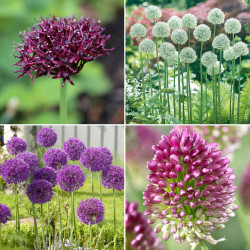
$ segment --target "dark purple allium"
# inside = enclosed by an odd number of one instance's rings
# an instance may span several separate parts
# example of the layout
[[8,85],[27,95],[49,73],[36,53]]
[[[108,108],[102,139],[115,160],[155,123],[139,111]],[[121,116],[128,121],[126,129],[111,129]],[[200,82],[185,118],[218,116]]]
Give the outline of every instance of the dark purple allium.
[[70,138],[69,140],[64,143],[63,148],[64,152],[65,152],[69,159],[73,161],[81,159],[80,158],[81,154],[86,148],[83,142],[80,140],[76,138]]
[[11,212],[9,208],[9,207],[4,204],[0,204],[0,224],[4,224],[7,223],[8,219],[9,221],[11,217]]
[[113,156],[109,149],[106,147],[100,147],[98,148],[102,150],[101,151],[105,154],[105,159],[106,157],[104,165],[107,166],[111,165],[113,160]]
[[241,190],[240,188],[241,194],[241,198],[244,205],[250,207],[250,162],[244,172],[243,178],[241,184]]
[[57,182],[57,173],[55,169],[51,167],[44,167],[39,169],[38,169],[34,171],[33,176],[34,180],[37,180],[42,179],[46,180],[51,183],[53,187],[56,186]]
[[34,154],[30,152],[24,152],[20,154],[16,157],[19,159],[21,159],[26,162],[29,166],[30,167],[30,171],[33,171],[39,167],[39,160],[37,156],[37,155]]
[[59,168],[67,164],[67,157],[64,151],[61,150],[56,148],[51,148],[45,152],[43,156],[43,160],[44,164],[55,169]]
[[42,179],[39,180],[34,180],[28,187],[26,193],[28,197],[33,204],[43,204],[52,200],[53,194],[52,184],[46,180]]
[[122,167],[118,166],[109,166],[105,168],[104,169],[102,173],[102,184],[105,188],[112,189],[120,191],[124,189],[124,170]]
[[234,184],[235,175],[233,173],[233,169],[228,166],[230,160],[222,155],[220,150],[215,150],[217,143],[208,143],[202,139],[199,133],[195,132],[189,132],[186,127],[180,135],[174,128],[171,132],[169,136],[163,135],[158,145],[152,147],[155,154],[152,160],[148,162],[148,168],[151,172],[148,176],[148,181],[152,183],[148,185],[144,194],[144,204],[147,208],[144,214],[152,216],[147,222],[152,223],[156,222],[155,232],[162,232],[163,239],[167,241],[172,234],[175,240],[180,243],[186,240],[192,243],[198,243],[201,239],[215,243],[216,241],[211,237],[211,231],[225,227],[224,223],[236,214],[232,211],[238,208],[234,203],[235,199],[235,192],[237,188]]
[[7,145],[6,145],[8,152],[12,155],[18,155],[18,154],[23,152],[26,151],[27,145],[25,141],[21,138],[16,137],[12,137],[11,139],[7,141]]
[[16,184],[20,182],[22,182],[28,179],[29,175],[29,165],[24,161],[20,159],[16,158],[12,159],[10,159],[5,162],[2,166],[1,171],[2,177],[5,182],[9,184],[13,183]]
[[65,165],[67,166],[63,166],[58,172],[57,179],[58,184],[61,188],[62,189],[66,191],[75,191],[82,187],[85,181],[85,176],[80,166],[76,165]]
[[99,199],[93,198],[87,198],[86,200],[82,200],[79,204],[79,205],[77,209],[77,215],[79,220],[83,223],[87,225],[91,224],[89,225],[97,224],[103,221],[104,215],[104,205]]
[[70,84],[74,85],[71,78],[71,75],[78,73],[83,67],[85,63],[92,61],[103,55],[107,55],[114,49],[107,49],[105,48],[107,40],[111,37],[102,34],[105,29],[103,28],[96,22],[87,18],[81,17],[78,21],[75,16],[62,18],[51,17],[44,19],[41,15],[41,21],[37,22],[31,30],[19,34],[23,43],[17,43],[15,48],[19,55],[13,55],[20,60],[13,66],[18,66],[21,68],[14,72],[22,74],[18,78],[28,74],[33,84],[33,80],[32,71],[35,72],[35,77],[54,75],[52,79],[62,78],[63,82],[62,86],[64,86],[66,80],[70,82]]
[[45,127],[40,130],[37,135],[37,141],[41,146],[45,147],[49,147],[54,146],[57,140],[57,135],[53,129]]

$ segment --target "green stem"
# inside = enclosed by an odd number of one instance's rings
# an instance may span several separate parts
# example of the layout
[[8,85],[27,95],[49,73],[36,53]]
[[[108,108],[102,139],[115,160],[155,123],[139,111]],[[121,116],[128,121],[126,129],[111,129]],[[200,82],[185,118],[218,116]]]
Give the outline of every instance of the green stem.
[[114,249],[116,249],[116,203],[115,198],[116,200],[115,193],[115,189],[113,189],[113,202],[114,216],[114,236],[115,234],[114,241]]
[[201,250],[209,250],[209,248],[207,246],[205,241],[204,240],[200,240],[200,244]]
[[93,176],[93,172],[91,172],[91,179],[92,193],[92,197],[94,197],[94,183]]
[[221,76],[221,72],[222,56],[222,51],[220,48],[220,61],[219,70],[219,74],[218,89],[218,100],[219,116],[219,123],[221,123],[221,105],[220,92]]
[[174,105],[174,117],[176,117],[176,105],[175,100],[176,102],[175,93],[176,84],[175,77],[176,77],[175,70],[175,65],[174,68],[174,91],[173,95]]
[[70,242],[73,243],[73,239],[74,227],[74,192],[71,192],[71,228],[70,233],[71,231],[70,236]]
[[[159,64],[158,51],[158,46],[157,42],[158,42],[157,38],[155,38],[156,49],[156,53],[157,67],[158,74],[159,84],[159,89],[161,92],[161,85],[160,70]],[[162,96],[160,92],[160,101],[162,104]]]
[[35,206],[32,202],[32,209],[34,224],[34,228],[36,240],[39,238],[38,235],[38,230],[36,216],[35,210]]
[[[169,86],[169,81],[168,77],[169,79],[168,70],[168,65],[166,62],[166,72],[167,82],[166,87],[168,90]],[[167,95],[168,109],[169,114],[171,114],[170,107],[170,102],[169,93],[167,90]]]
[[239,116],[240,102],[240,78],[241,64],[241,55],[239,58],[239,76],[238,91],[238,101],[237,116],[237,124],[239,124]]
[[187,64],[187,76],[189,88],[189,100],[190,104],[189,102],[190,114],[190,122],[192,125],[192,101],[191,88],[190,79],[189,64]]
[[142,89],[143,99],[142,97],[144,104],[144,108],[146,108],[146,103],[145,99],[146,101],[146,96],[145,91],[146,93],[145,84],[144,77],[144,73],[143,68],[144,70],[143,61],[142,55],[140,52],[140,62],[141,68],[142,84]]
[[102,172],[98,172],[98,180],[100,187],[100,199],[102,202],[102,189],[101,176],[100,177],[101,173]]
[[163,108],[164,106],[163,111],[164,109],[163,114],[164,112],[162,123],[165,124],[165,115],[166,99],[166,94],[167,82],[166,78],[167,80],[167,70],[166,61],[164,58],[164,85],[163,100]]
[[201,60],[203,48],[203,42],[201,42],[200,57],[200,74],[201,90],[201,100],[200,115],[200,124],[202,124],[203,110],[203,82],[202,69],[202,65]]
[[57,184],[57,198],[58,206],[59,220],[59,228],[60,232],[59,235],[61,235],[62,224],[61,213],[60,199],[59,194],[59,187]]
[[90,235],[89,244],[89,249],[92,250],[92,230],[90,222],[89,224],[89,231]]
[[179,51],[178,56],[178,86],[179,98],[178,103],[179,101],[179,119],[181,122],[181,97],[180,82],[180,46],[178,43],[178,53]]
[[188,123],[190,123],[190,109],[189,94],[189,89],[188,76],[187,78],[187,83],[186,81],[187,89],[187,103],[188,117]]
[[215,84],[215,80],[214,67],[213,70],[212,74],[213,88],[213,110],[215,118],[216,124],[217,122],[217,114],[216,99],[216,91]]
[[15,192],[16,208],[16,232],[20,232],[20,223],[19,208],[18,195],[17,188],[17,184],[15,184]]
[[50,227],[51,229],[50,218],[50,202],[48,202],[47,205],[48,220],[48,227],[49,241],[49,250],[51,250],[51,232]]
[[60,84],[60,123],[62,124],[66,124],[67,122],[67,84],[65,84],[63,88]]
[[205,85],[206,89],[206,114],[207,124],[208,122],[208,95],[207,80],[207,68],[206,70],[206,81]]
[[148,72],[150,80],[150,90],[151,96],[153,96],[153,92],[152,81],[150,69],[150,62],[148,54],[147,55],[147,60]]
[[183,123],[185,124],[186,123],[185,120],[185,107],[184,103],[185,99],[184,96],[185,98],[184,91],[184,81],[183,70],[183,66],[181,63],[181,69],[182,83],[182,90],[183,102],[182,111],[183,115],[182,113],[183,117]]
[[41,203],[41,215],[42,229],[42,245],[44,250],[46,246],[45,242],[44,231],[44,217],[43,210],[43,206]]
[[232,62],[232,80],[230,88],[230,121],[231,123],[232,115],[232,93],[233,79],[233,59]]
[[232,107],[232,117],[231,124],[235,123],[234,122],[234,112],[235,98],[235,58],[233,61],[233,88],[232,86],[233,90],[233,94]]

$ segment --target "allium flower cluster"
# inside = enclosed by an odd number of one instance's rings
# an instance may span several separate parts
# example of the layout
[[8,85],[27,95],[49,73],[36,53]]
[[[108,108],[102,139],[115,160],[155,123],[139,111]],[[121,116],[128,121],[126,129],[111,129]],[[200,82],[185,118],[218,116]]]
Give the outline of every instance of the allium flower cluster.
[[122,167],[118,166],[109,166],[104,169],[102,173],[102,185],[106,188],[121,191],[124,189],[124,170]]
[[154,42],[150,39],[146,39],[148,38],[144,39],[141,43],[140,41],[139,48],[139,50],[141,53],[152,54],[154,53],[156,46]]
[[182,22],[181,18],[180,18],[176,16],[171,16],[167,23],[172,31],[173,30],[174,30],[182,28]]
[[12,137],[11,139],[7,141],[7,143],[6,147],[8,151],[11,155],[18,155],[18,154],[23,152],[26,151],[27,145],[25,141],[21,138],[16,137]]
[[176,52],[176,48],[175,47],[172,43],[166,42],[165,42],[161,44],[159,48],[159,54],[163,59],[167,59],[168,57],[172,57],[175,52]]
[[153,27],[152,32],[154,36],[154,37],[163,38],[168,37],[170,34],[170,29],[167,23],[163,22],[157,22]]
[[197,25],[197,19],[195,15],[191,14],[185,14],[182,18],[182,27],[187,28],[189,28],[194,29]]
[[182,29],[175,29],[172,33],[171,37],[172,41],[176,44],[178,44],[182,45],[186,43],[188,39],[186,31],[185,31]]
[[58,186],[59,184],[60,188],[66,191],[70,191],[72,192],[77,190],[81,187],[82,187],[85,181],[85,176],[80,166],[76,165],[65,165],[67,166],[63,166],[58,172],[57,177]]
[[208,15],[208,21],[211,23],[217,25],[215,24],[220,24],[224,23],[225,15],[221,9],[215,8],[211,10]]
[[153,6],[149,6],[146,11],[146,18],[149,19],[159,19],[162,15],[160,8],[157,6],[151,5]]
[[41,146],[45,147],[49,147],[54,146],[57,140],[57,135],[54,130],[50,128],[44,127],[38,132],[37,137],[37,141]]
[[229,47],[229,48],[223,51],[223,58],[227,61],[232,61],[235,57],[235,56],[234,52],[233,47]]
[[180,60],[185,63],[188,64],[195,62],[197,58],[196,52],[190,47],[185,47],[187,48],[183,48],[180,53]]
[[248,166],[246,168],[244,172],[242,181],[241,186],[241,198],[244,205],[248,207],[250,206],[250,164],[248,164]]
[[17,157],[17,158],[22,160],[26,162],[29,165],[30,171],[33,171],[39,167],[39,160],[37,156],[37,155],[34,154],[30,152],[24,152],[20,154]]
[[97,224],[103,221],[104,215],[104,204],[98,199],[93,198],[89,199],[83,200],[81,201],[77,209],[77,215],[79,220],[83,223],[87,225],[90,225]]
[[234,44],[233,49],[236,59],[237,58],[241,56],[245,56],[249,54],[249,50],[247,44],[246,44],[243,42],[238,42]]
[[[217,60],[214,66],[209,66],[207,69],[207,74],[211,76],[213,76],[213,74],[216,75],[220,74],[219,73],[220,62],[218,61]],[[221,73],[224,72],[224,68],[222,64],[221,65]]]
[[224,34],[221,34],[217,35],[214,39],[212,43],[212,47],[216,49],[217,49],[221,50],[220,49],[224,50],[230,47],[230,41],[228,37]]
[[4,204],[0,204],[0,224],[4,224],[7,223],[8,219],[9,221],[11,217],[11,212],[9,208],[9,207]]
[[102,147],[98,147],[105,156],[104,162],[104,166],[108,166],[112,164],[113,158],[113,156],[109,149],[106,147],[100,146]]
[[172,56],[166,58],[167,66],[171,66],[170,67],[174,66],[178,64],[178,52],[174,52]]
[[208,25],[203,24],[199,24],[201,25],[198,25],[195,29],[193,34],[196,40],[203,42],[205,42],[209,40],[211,36],[211,31]]
[[230,19],[226,20],[224,27],[226,33],[233,34],[239,33],[241,30],[241,25],[240,21],[234,18],[228,18]]
[[101,28],[99,24],[93,20],[92,21],[88,18],[81,17],[78,21],[74,15],[73,17],[57,18],[55,16],[44,19],[41,15],[41,20],[35,24],[35,26],[30,30],[19,34],[23,43],[17,43],[16,50],[19,54],[19,55],[14,56],[20,60],[13,66],[18,66],[21,68],[14,72],[20,72],[21,74],[18,78],[28,74],[33,84],[33,80],[32,71],[34,71],[36,78],[47,75],[54,75],[52,79],[63,78],[63,87],[66,80],[70,82],[70,84],[74,85],[70,77],[74,74],[78,73],[83,67],[85,63],[92,61],[103,55],[109,55],[109,52],[114,49],[107,49],[105,48],[107,40],[111,37],[102,34],[105,29]]
[[152,147],[155,154],[152,160],[148,162],[148,168],[150,172],[148,179],[150,183],[147,187],[144,193],[144,204],[147,208],[144,215],[150,215],[149,223],[156,223],[155,232],[161,232],[164,240],[168,240],[171,235],[173,235],[173,239],[180,243],[186,240],[191,243],[197,243],[201,240],[214,241],[211,236],[211,232],[217,229],[224,228],[226,222],[235,215],[233,211],[238,207],[233,203],[235,199],[234,195],[237,188],[234,184],[235,175],[233,173],[233,169],[229,167],[230,160],[222,155],[220,150],[216,150],[217,143],[207,143],[207,141],[202,139],[200,134],[196,132],[189,132],[186,127],[180,135],[174,128],[171,132],[169,136],[164,135],[158,144]]
[[52,187],[55,187],[57,183],[57,173],[55,169],[51,167],[44,167],[39,169],[38,169],[34,171],[33,175],[33,179],[35,180],[39,180],[42,179],[47,180],[50,184],[51,182]]
[[130,30],[130,34],[132,38],[137,38],[141,39],[139,38],[144,37],[146,36],[146,30],[145,26],[139,23],[137,23],[133,25]]
[[201,62],[203,66],[209,68],[207,67],[212,67],[216,64],[217,60],[217,55],[210,51],[209,52],[205,52],[202,56],[201,58]]
[[69,159],[73,161],[81,159],[80,158],[80,156],[82,152],[86,149],[85,144],[80,140],[76,138],[71,138],[63,144],[63,149]]
[[63,166],[67,164],[67,156],[65,152],[60,149],[55,148],[51,148],[45,152],[43,156],[43,160],[44,164],[55,169],[57,169],[59,167]]

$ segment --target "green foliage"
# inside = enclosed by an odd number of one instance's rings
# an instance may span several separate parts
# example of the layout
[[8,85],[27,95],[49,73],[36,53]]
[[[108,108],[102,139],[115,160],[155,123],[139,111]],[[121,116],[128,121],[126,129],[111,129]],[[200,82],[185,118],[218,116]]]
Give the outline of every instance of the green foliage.
[[240,110],[239,119],[242,123],[246,123],[249,124],[250,122],[250,88],[250,79],[248,79],[245,86],[242,91],[241,93],[240,102]]

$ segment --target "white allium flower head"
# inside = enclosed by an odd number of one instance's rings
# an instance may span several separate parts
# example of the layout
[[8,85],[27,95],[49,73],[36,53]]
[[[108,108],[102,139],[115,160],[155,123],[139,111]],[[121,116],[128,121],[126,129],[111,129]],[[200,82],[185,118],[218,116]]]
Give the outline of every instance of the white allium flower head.
[[196,61],[197,57],[196,52],[190,47],[185,47],[187,48],[183,48],[180,53],[180,60],[185,63],[192,63]]
[[135,38],[139,38],[147,36],[146,35],[146,30],[145,26],[139,23],[134,24],[131,28],[130,31],[130,33],[131,37]]
[[182,18],[182,27],[187,28],[189,28],[194,29],[197,25],[197,19],[195,15],[191,14],[185,14]]
[[176,50],[175,46],[171,43],[167,42],[165,42],[161,44],[159,48],[159,54],[162,58],[166,59],[168,57],[174,56],[173,55],[176,51]]
[[162,15],[160,8],[157,6],[152,5],[148,7],[146,11],[146,18],[149,19],[159,19]]
[[246,44],[243,42],[238,42],[234,44],[233,49],[235,56],[235,58],[237,58],[241,56],[245,56],[249,54],[249,50],[247,44]]
[[180,29],[182,26],[182,22],[181,18],[180,18],[176,16],[171,16],[167,23],[168,23],[169,26],[171,30],[173,30]]
[[152,34],[153,32],[154,37],[164,38],[169,36],[170,34],[170,29],[167,23],[165,22],[157,22],[153,27]]
[[216,49],[224,49],[222,50],[229,48],[230,46],[230,41],[228,37],[224,34],[220,34],[218,35],[214,38],[214,39],[212,43],[212,47]]
[[178,52],[177,51],[175,52],[170,56],[166,58],[167,65],[170,67],[174,66],[178,64]]
[[233,34],[239,33],[241,30],[241,24],[239,20],[234,18],[229,18],[231,19],[226,20],[224,27],[226,33]]
[[233,48],[234,47],[229,47],[229,48],[223,51],[223,58],[227,61],[231,61],[235,58],[235,54]]
[[141,53],[152,54],[154,53],[156,47],[155,43],[151,40],[146,38],[147,39],[145,39],[141,42],[140,42],[139,46],[139,50]]
[[211,35],[211,31],[208,25],[204,24],[199,24],[201,25],[198,25],[195,29],[193,34],[196,40],[203,42],[208,41],[210,39]]
[[202,55],[201,60],[202,65],[206,67],[210,67],[214,66],[217,61],[217,55],[214,53],[210,51],[208,52],[206,52]]
[[[214,66],[208,67],[207,70],[208,75],[212,76],[213,74],[213,68],[214,70],[214,74],[217,75],[219,74],[219,69],[220,63],[221,62],[217,61]],[[222,64],[221,65],[221,73],[224,72],[224,68]]]
[[215,8],[211,10],[208,15],[208,21],[213,24],[220,24],[224,23],[225,15],[222,10],[218,8]]
[[182,45],[186,43],[188,39],[188,37],[186,31],[182,29],[175,29],[172,33],[171,37],[172,41],[176,44],[180,44]]

